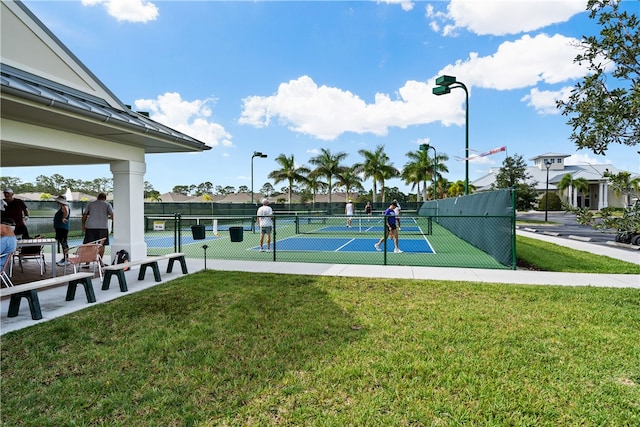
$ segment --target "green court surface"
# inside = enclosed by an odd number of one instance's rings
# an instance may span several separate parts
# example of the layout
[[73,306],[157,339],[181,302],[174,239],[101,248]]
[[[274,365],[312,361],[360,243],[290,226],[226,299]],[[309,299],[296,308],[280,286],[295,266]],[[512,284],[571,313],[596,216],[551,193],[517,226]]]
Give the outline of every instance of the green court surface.
[[[316,217],[310,218],[298,217],[276,218],[271,251],[260,252],[259,247],[260,232],[251,221],[240,220],[236,223],[219,221],[214,224],[212,220],[200,222],[205,227],[204,239],[194,240],[190,227],[182,227],[179,247],[174,247],[174,231],[148,231],[145,235],[149,255],[159,255],[179,250],[191,258],[204,258],[206,252],[207,259],[221,259],[350,264],[395,265],[504,269],[511,268],[501,264],[492,257],[459,238],[429,218],[402,216],[399,234],[399,246],[403,253],[393,253],[394,243],[388,239],[385,252],[383,242],[379,253],[374,246],[384,234],[384,218],[352,217],[351,226],[347,226],[347,217]],[[235,227],[235,231],[228,230]],[[510,245],[510,241],[503,244]]]

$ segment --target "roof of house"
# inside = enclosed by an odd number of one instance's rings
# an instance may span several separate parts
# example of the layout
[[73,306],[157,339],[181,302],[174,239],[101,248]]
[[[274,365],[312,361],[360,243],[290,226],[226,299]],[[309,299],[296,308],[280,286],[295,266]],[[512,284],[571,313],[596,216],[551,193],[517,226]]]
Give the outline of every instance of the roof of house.
[[[617,174],[621,170],[610,164],[582,164],[578,165],[563,165],[562,169],[549,169],[549,190],[557,190],[557,185],[566,174],[571,174],[574,179],[583,178],[591,182],[606,180],[605,173]],[[528,166],[526,171],[530,178],[527,183],[536,183],[536,189],[542,191],[546,189],[547,177],[547,169],[536,166]],[[488,190],[495,181],[500,168],[492,168],[489,173],[477,179],[472,182],[477,191],[483,191]],[[533,160],[544,158],[566,158],[570,155],[554,153],[548,153],[530,158]],[[637,176],[636,173],[631,175]]]

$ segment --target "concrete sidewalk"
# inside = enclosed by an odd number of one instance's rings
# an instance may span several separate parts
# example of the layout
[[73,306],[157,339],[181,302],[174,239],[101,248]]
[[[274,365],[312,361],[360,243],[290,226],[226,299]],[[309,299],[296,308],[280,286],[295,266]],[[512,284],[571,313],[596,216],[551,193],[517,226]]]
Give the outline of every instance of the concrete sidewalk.
[[[640,275],[568,273],[545,272],[522,270],[503,270],[372,265],[315,264],[258,261],[207,260],[207,269],[226,271],[241,271],[259,273],[263,272],[326,276],[414,279],[445,281],[466,281],[490,283],[544,285],[573,286],[587,286],[640,289]],[[7,318],[9,299],[2,300],[0,304],[0,333],[3,334],[71,313],[95,305],[87,303],[83,289],[79,287],[74,301],[65,302],[66,285],[38,292],[43,315],[43,319],[36,321],[32,320],[26,300],[22,300],[19,315],[13,318]],[[134,268],[126,273],[129,291],[125,293],[120,292],[117,281],[112,281],[109,291],[102,291],[100,281],[94,278],[94,289],[98,303],[104,303],[128,294],[138,292],[182,276],[179,268],[174,268],[174,272],[169,274],[162,272],[162,282],[155,282],[152,274],[146,274],[145,280],[137,281],[138,268]],[[619,259],[640,265],[640,251],[613,247],[534,233],[517,231],[519,234],[584,251]],[[204,269],[204,259],[187,259],[190,274]]]

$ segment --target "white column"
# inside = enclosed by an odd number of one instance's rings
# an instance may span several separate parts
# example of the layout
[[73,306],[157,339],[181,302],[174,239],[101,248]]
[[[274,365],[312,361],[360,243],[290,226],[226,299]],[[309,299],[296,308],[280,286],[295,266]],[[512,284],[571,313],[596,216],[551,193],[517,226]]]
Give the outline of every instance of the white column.
[[576,188],[572,185],[571,184],[570,189],[571,189],[572,201],[571,203],[573,207],[578,207],[577,204],[577,194],[578,192]]
[[113,175],[114,187],[114,240],[111,245],[112,253],[122,248],[129,252],[131,261],[145,258],[147,254],[147,248],[144,238],[144,175],[146,171],[146,166],[145,162],[129,161],[116,161],[111,163],[111,171]]
[[604,182],[603,183],[601,193],[602,193],[603,207],[607,207],[609,206],[608,197],[609,189],[608,182],[606,181]]

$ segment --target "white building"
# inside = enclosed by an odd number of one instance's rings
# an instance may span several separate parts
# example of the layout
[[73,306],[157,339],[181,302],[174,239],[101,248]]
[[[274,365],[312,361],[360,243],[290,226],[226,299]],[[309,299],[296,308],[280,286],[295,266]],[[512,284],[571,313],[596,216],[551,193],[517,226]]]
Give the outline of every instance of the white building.
[[[527,172],[530,176],[528,183],[535,183],[535,187],[541,197],[546,191],[548,173],[548,184],[549,192],[554,192],[558,194],[563,202],[567,202],[575,207],[586,207],[596,211],[606,207],[622,207],[626,206],[624,195],[616,196],[610,186],[606,174],[616,174],[621,171],[611,164],[597,164],[565,165],[565,159],[571,155],[558,153],[545,153],[529,159],[535,163],[527,168]],[[566,174],[571,174],[572,180],[583,178],[588,182],[588,190],[584,192],[579,191],[572,186],[562,191],[558,190],[558,184]],[[477,191],[487,191],[495,181],[500,168],[492,168],[488,174],[472,182]],[[632,173],[632,179],[639,176]],[[545,164],[549,165],[548,172]]]

